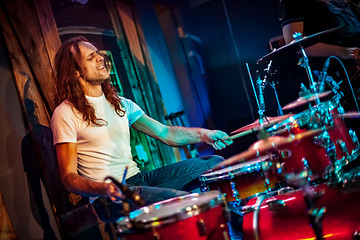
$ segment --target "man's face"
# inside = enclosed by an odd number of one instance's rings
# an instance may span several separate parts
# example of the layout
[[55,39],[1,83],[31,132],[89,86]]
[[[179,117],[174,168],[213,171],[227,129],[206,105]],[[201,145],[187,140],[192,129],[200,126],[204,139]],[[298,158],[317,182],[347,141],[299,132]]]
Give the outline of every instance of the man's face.
[[104,59],[98,52],[97,48],[91,44],[87,42],[80,42],[79,47],[81,54],[79,61],[79,65],[80,69],[79,71],[80,75],[84,80],[90,84],[95,85],[102,84],[105,80],[109,79],[110,75],[105,66]]

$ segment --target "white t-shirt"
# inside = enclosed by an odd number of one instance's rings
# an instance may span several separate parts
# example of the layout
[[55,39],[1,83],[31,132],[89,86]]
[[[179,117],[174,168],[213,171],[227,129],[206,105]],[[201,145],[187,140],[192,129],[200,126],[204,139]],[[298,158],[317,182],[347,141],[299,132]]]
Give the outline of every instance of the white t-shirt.
[[77,168],[79,174],[97,182],[103,182],[105,177],[111,176],[121,181],[126,166],[129,167],[126,179],[140,172],[137,166],[132,159],[130,143],[130,134],[129,127],[145,113],[139,106],[129,99],[121,98],[121,102],[125,109],[125,116],[121,117],[117,114],[112,106],[106,99],[104,94],[100,97],[92,97],[86,96],[87,100],[94,106],[97,118],[106,120],[107,124],[102,126],[95,126],[92,124],[88,125],[82,118],[82,114],[77,110],[73,106],[69,101],[65,101],[56,108],[51,119],[51,126],[54,144],[70,142],[77,144],[78,165]]

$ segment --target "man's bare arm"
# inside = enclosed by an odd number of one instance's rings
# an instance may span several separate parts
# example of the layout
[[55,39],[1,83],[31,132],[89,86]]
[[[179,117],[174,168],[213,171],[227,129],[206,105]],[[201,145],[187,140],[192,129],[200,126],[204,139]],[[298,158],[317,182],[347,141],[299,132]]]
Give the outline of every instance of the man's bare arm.
[[151,118],[146,115],[142,115],[132,126],[133,128],[142,132],[161,141],[166,144],[170,146],[180,146],[184,145],[197,143],[201,142],[205,142],[212,146],[218,150],[222,149],[231,144],[232,144],[232,140],[230,140],[228,135],[224,132],[219,130],[211,130],[200,128],[192,128],[176,126],[167,126]]

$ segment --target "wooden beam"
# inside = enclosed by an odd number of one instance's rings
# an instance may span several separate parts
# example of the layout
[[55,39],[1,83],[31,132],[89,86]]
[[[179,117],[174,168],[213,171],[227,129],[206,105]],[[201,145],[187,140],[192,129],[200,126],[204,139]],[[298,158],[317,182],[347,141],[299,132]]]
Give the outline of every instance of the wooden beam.
[[[20,101],[23,109],[24,115],[28,124],[27,128],[31,131],[33,126],[32,123],[40,124],[44,126],[49,127],[50,117],[48,113],[45,109],[39,92],[36,85],[32,74],[26,61],[22,51],[19,45],[16,37],[6,16],[4,9],[1,6],[0,11],[0,23],[2,27],[2,31],[10,60],[12,68],[12,72]],[[30,104],[30,101],[34,103],[32,107]]]
[[[6,14],[10,20],[11,26],[14,30],[16,37],[21,45],[20,47],[25,54],[26,62],[28,62],[30,71],[41,88],[41,92],[45,99],[44,103],[51,114],[55,107],[54,99],[55,95],[55,80],[50,58],[48,57],[53,57],[53,51],[58,50],[50,50],[52,56],[49,56],[40,26],[39,20],[32,1],[12,0],[2,0]],[[50,33],[55,30],[49,31],[50,28],[48,24],[42,24],[47,26],[44,31],[49,42],[55,37],[50,37]],[[48,14],[46,18],[40,22],[43,22],[50,19]],[[38,5],[38,10],[40,11],[42,5]],[[45,12],[41,15],[44,16]],[[55,40],[55,44],[57,44]]]
[[[152,71],[152,67],[150,59],[148,55],[147,47],[141,26],[135,14],[133,7],[120,1],[115,1],[118,14],[121,20],[125,35],[129,45],[130,53],[138,79],[138,83],[146,105],[148,112],[150,116],[165,124],[166,124],[165,115],[165,109],[158,84]],[[150,140],[152,150],[162,157],[163,165],[174,163],[176,160],[173,149],[163,144]]]
[[0,236],[2,240],[11,240],[18,239],[16,235],[9,217],[5,203],[2,195],[0,191]]
[[61,47],[61,42],[57,27],[54,16],[53,17],[51,5],[49,0],[34,0],[34,4],[40,26],[40,27],[45,44],[46,51],[51,64],[52,69],[54,70],[54,61],[57,50]]
[[[98,229],[99,221],[91,206],[88,204],[81,206],[87,199],[86,197],[81,203],[73,202],[74,198],[64,187],[60,178],[55,151],[52,140],[52,136],[50,128],[50,117],[37,85],[34,80],[33,74],[30,69],[21,47],[11,25],[6,17],[5,11],[2,4],[0,4],[0,23],[11,64],[11,69],[23,112],[26,126],[30,134],[25,137],[21,146],[25,145],[33,150],[39,164],[43,178],[45,187],[47,192],[60,234],[65,238],[74,236],[88,230],[101,234]],[[78,219],[84,217],[86,221]],[[53,87],[55,83],[50,83]],[[82,198],[78,195],[75,196]]]

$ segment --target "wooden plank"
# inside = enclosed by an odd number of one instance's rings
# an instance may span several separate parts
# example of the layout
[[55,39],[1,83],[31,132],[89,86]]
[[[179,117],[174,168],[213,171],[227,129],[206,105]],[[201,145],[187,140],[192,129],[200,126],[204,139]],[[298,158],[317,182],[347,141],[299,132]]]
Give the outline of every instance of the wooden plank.
[[31,123],[38,124],[49,127],[50,116],[47,111],[46,111],[42,102],[42,99],[35,83],[33,80],[33,76],[26,61],[24,56],[18,43],[15,35],[10,25],[5,16],[6,15],[3,9],[4,8],[0,8],[0,22],[2,27],[2,31],[5,41],[12,66],[12,73],[13,75],[23,111],[25,113],[26,122],[28,122],[29,124],[28,128],[31,132],[33,126]]
[[136,103],[143,109],[148,112],[147,106],[145,105],[145,101],[143,97],[142,92],[139,85],[137,74],[130,56],[129,46],[128,46],[126,38],[124,35],[123,28],[116,10],[116,6],[113,0],[106,0],[106,2],[116,38],[117,44],[120,50],[121,59],[124,65],[126,70],[126,74],[130,84]]
[[34,75],[41,88],[41,94],[43,94],[46,99],[45,104],[50,112],[51,114],[55,107],[54,101],[55,91],[55,81],[53,72],[49,58],[40,27],[39,21],[32,1],[12,0],[2,0],[5,7],[5,11],[10,20],[17,38],[20,43],[22,48],[26,54],[25,56],[32,74]]
[[[126,38],[124,35],[123,29],[116,7],[114,0],[106,0],[108,11],[112,22],[113,28],[115,34],[118,47],[119,47],[121,59],[123,63],[126,70],[126,76],[130,84],[132,93],[133,93],[135,102],[146,112],[151,116],[147,108],[145,100],[140,87],[136,71],[134,67],[127,42]],[[149,146],[151,158],[150,160],[153,165],[152,169],[160,167],[164,164],[158,161],[154,161],[153,159],[161,159],[161,155],[159,153],[158,148],[154,140],[146,137],[146,142],[142,143]]]
[[53,17],[51,5],[49,0],[43,0],[39,1],[35,0],[34,3],[35,8],[40,25],[41,30],[43,38],[44,38],[45,46],[52,69],[54,70],[54,59],[57,51],[60,47],[61,46],[61,42],[54,16]]
[[[35,154],[40,166],[44,181],[44,183],[59,230],[62,236],[70,236],[91,228],[98,225],[99,221],[93,210],[88,205],[77,210],[79,205],[86,201],[86,197],[80,204],[78,199],[75,203],[74,198],[62,185],[59,173],[55,151],[52,141],[52,134],[49,126],[50,118],[42,98],[36,85],[32,74],[14,33],[9,23],[2,5],[0,5],[0,22],[3,35],[10,59],[15,84],[24,114],[26,126],[30,134],[25,137],[22,142],[22,147],[30,148],[29,153]],[[87,221],[75,221],[82,216],[77,216],[71,219],[72,213],[80,213],[87,217]],[[63,218],[61,217],[65,215],[69,217]]]
[[[165,117],[167,113],[163,100],[155,73],[150,56],[146,42],[145,37],[143,33],[142,26],[140,23],[139,17],[135,11],[134,13],[134,19],[137,31],[138,38],[141,50],[143,55],[144,61],[144,70],[147,75],[149,80],[143,83],[147,86],[144,88],[150,89],[153,96],[153,101],[159,116],[158,120],[164,124],[171,125],[170,121],[166,121]],[[178,149],[160,145],[162,152],[165,152],[165,157],[164,161],[166,165],[174,163],[182,159],[180,156],[177,156],[179,153]],[[187,150],[187,146],[183,146],[186,148]]]
[[7,209],[2,195],[0,191],[0,239],[5,240],[10,240],[17,239],[17,237],[14,230],[9,216],[7,210]]
[[[130,52],[139,81],[139,86],[141,87],[147,108],[150,116],[165,124],[166,124],[165,117],[165,109],[159,88],[153,74],[152,76],[148,65],[150,58],[143,55],[147,52],[147,48],[140,24],[135,17],[132,10],[133,8],[127,4],[116,0],[116,7],[122,22],[122,25],[130,47]],[[156,141],[150,141],[153,151],[159,151],[157,154],[162,156],[163,164],[164,165],[170,164],[176,162],[176,160],[173,149]]]

